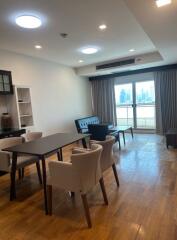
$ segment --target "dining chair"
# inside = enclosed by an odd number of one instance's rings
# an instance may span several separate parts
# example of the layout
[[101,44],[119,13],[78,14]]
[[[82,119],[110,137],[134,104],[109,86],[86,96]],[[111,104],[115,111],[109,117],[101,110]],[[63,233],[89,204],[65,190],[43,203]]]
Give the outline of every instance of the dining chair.
[[118,157],[115,157],[113,153],[113,146],[115,142],[115,137],[113,136],[107,135],[105,141],[100,141],[90,140],[90,144],[98,144],[102,146],[103,147],[103,151],[102,152],[100,161],[102,172],[103,172],[112,167],[116,181],[118,188],[120,184],[117,172],[116,165],[118,161]]
[[[27,142],[33,141],[38,139],[42,137],[42,132],[28,132],[26,133],[21,135],[22,138],[23,136],[24,141]],[[41,172],[40,161],[37,161],[36,164],[37,171],[39,179],[40,184],[42,184],[42,179]],[[24,170],[25,170],[23,167],[21,170],[20,168],[19,175],[22,178],[24,178]]]
[[[2,151],[2,149],[19,145],[23,143],[23,138],[21,137],[12,137],[8,138],[0,139],[0,170],[3,171],[11,173],[12,163],[12,154],[6,151]],[[19,155],[17,158],[17,170],[20,170],[27,166],[36,163],[36,167],[37,166],[39,162],[39,158],[34,156],[26,155]],[[42,182],[42,180],[38,167],[37,168],[40,185]]]
[[52,186],[68,191],[75,192],[80,192],[83,204],[88,227],[91,228],[92,226],[89,209],[87,199],[87,192],[90,190],[99,182],[101,187],[102,192],[105,204],[108,205],[108,202],[101,170],[100,165],[100,158],[102,150],[102,146],[96,144],[92,144],[90,151],[84,152],[81,150],[74,150],[71,156],[71,162],[67,162],[49,161],[49,167],[50,177],[48,181],[47,187],[48,197],[48,202],[49,214],[52,215]]
[[25,140],[27,142],[32,141],[38,139],[42,137],[42,132],[28,132],[26,133],[22,135],[21,135]]
[[89,124],[88,126],[88,130],[90,134],[91,134],[90,139],[95,140],[101,141],[105,140],[105,139],[108,134],[108,124]]

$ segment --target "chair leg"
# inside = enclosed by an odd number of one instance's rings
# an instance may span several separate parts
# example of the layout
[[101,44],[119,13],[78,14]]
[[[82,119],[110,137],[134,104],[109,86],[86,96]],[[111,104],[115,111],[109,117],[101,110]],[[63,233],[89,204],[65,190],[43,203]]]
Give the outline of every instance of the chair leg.
[[116,181],[118,188],[120,185],[119,180],[116,167],[115,162],[112,166],[112,167]]
[[40,166],[40,162],[38,162],[40,161],[36,162],[36,166],[39,180],[39,183],[42,184],[42,179]]
[[108,205],[108,201],[106,192],[103,178],[102,178],[99,180],[102,192],[105,204]]
[[83,204],[86,218],[87,222],[89,228],[93,227],[92,226],[90,215],[89,209],[88,205],[87,198],[86,194],[81,194]]
[[25,168],[22,168],[21,170],[22,180],[24,177]]
[[20,181],[22,178],[22,169],[18,169],[18,175]]
[[52,185],[47,185],[47,189],[48,203],[48,207],[49,215],[52,215]]
[[134,137],[133,130],[132,126],[130,129],[131,130],[132,140]]
[[70,192],[71,198],[74,198],[75,196],[75,192]]

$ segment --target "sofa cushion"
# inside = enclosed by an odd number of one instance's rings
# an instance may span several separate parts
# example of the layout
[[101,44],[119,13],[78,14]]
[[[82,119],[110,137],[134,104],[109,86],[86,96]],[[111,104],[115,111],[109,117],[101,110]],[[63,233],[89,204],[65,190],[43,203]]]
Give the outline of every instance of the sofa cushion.
[[100,122],[99,118],[96,116],[92,116],[88,117],[80,119],[75,120],[75,123],[78,133],[87,133],[88,131],[88,125],[91,124],[99,124]]

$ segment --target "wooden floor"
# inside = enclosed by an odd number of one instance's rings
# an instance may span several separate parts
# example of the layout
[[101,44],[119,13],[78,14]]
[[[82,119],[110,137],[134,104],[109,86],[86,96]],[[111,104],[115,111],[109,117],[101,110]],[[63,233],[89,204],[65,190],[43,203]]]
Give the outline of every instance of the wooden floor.
[[[9,203],[9,174],[0,178],[0,240],[45,240],[49,239],[72,240],[86,240],[103,240],[107,239],[114,240],[177,240],[177,150],[167,150],[165,146],[164,139],[155,135],[136,135],[133,141],[127,134],[127,142],[126,147],[122,149],[119,162],[117,166],[120,180],[120,187],[118,190],[113,174],[111,170],[106,172],[104,176],[109,202],[109,206],[104,205],[99,186],[89,193],[88,197],[93,225],[91,230],[87,228],[79,195],[76,195],[75,200],[72,200],[67,193],[60,190],[54,189],[54,213],[52,217],[45,215],[43,209],[43,193],[41,187],[38,183],[36,172],[34,167],[27,169],[23,182],[17,181],[17,200]],[[67,160],[71,151],[68,147],[64,152],[64,158]]]

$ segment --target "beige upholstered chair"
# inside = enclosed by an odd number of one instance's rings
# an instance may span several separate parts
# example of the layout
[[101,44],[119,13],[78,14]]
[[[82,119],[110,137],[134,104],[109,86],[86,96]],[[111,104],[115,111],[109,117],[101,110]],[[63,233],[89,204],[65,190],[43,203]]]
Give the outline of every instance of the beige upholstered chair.
[[102,172],[103,172],[109,168],[112,167],[116,181],[118,188],[119,186],[119,180],[116,168],[116,164],[118,160],[113,154],[113,146],[115,142],[115,137],[113,136],[108,136],[110,135],[106,136],[106,140],[104,141],[98,141],[92,140],[91,139],[90,144],[98,144],[102,145],[103,149],[100,160]]
[[92,225],[88,206],[86,193],[91,189],[100,181],[101,188],[106,206],[108,203],[100,166],[100,158],[102,150],[102,146],[95,144],[93,144],[90,151],[84,152],[81,150],[74,150],[71,156],[71,163],[51,161],[50,160],[49,165],[50,178],[47,185],[49,205],[49,213],[52,214],[52,186],[54,186],[67,191],[80,192],[82,199],[88,225],[89,229]]
[[[8,152],[2,151],[2,149],[14,146],[19,145],[23,143],[23,138],[21,137],[11,137],[13,138],[8,138],[0,139],[0,170],[3,171],[11,173],[12,161],[12,154]],[[37,166],[39,165],[39,160],[37,157],[28,155],[19,155],[17,159],[17,168],[18,170],[25,169],[23,168],[34,163],[36,163]],[[40,173],[40,167],[37,167],[38,172],[39,179],[40,183],[42,183],[42,179]]]
[[26,141],[28,142],[31,141],[38,139],[42,137],[42,132],[28,132],[26,133],[22,135],[21,135],[25,140]]
[[[27,142],[33,141],[42,137],[42,132],[28,132],[26,133],[21,135],[22,138],[23,136],[24,141]],[[37,170],[40,183],[42,184],[42,178],[41,173],[40,162],[38,162],[40,161],[36,162],[36,166]],[[21,169],[21,175],[23,179],[24,176],[24,168]]]

